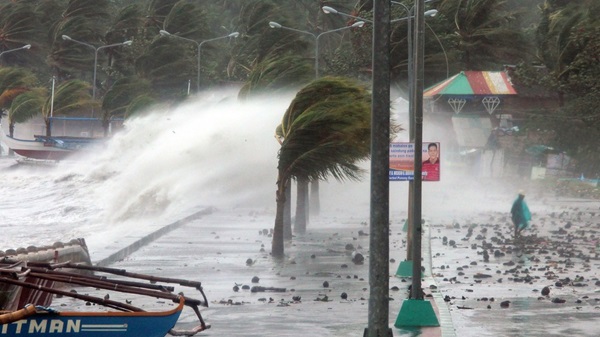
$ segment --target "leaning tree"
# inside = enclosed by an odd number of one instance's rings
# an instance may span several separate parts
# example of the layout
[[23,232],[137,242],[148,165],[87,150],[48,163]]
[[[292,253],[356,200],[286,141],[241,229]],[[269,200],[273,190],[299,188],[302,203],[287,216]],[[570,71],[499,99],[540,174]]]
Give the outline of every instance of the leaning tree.
[[[284,242],[283,229],[284,209],[286,201],[285,191],[292,178],[300,183],[314,179],[325,179],[330,176],[340,180],[359,180],[363,171],[356,163],[369,157],[370,149],[370,94],[365,87],[349,79],[326,77],[315,81],[300,90],[288,108],[283,118],[279,135],[282,141],[279,153],[276,199],[277,206],[272,245],[272,255],[277,258],[284,257]],[[296,226],[305,227],[300,216],[305,213],[305,197],[298,195]]]

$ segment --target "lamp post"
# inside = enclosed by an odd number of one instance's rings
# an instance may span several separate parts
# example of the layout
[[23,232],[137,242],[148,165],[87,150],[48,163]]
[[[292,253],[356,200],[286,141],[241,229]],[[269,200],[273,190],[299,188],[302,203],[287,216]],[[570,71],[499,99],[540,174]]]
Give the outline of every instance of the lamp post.
[[[319,41],[320,37],[326,34],[352,28],[359,28],[364,26],[364,21],[359,21],[349,26],[342,27],[317,34],[311,32],[300,30],[293,28],[284,26],[276,22],[272,21],[268,23],[270,27],[276,29],[283,29],[300,33],[309,35],[315,39],[315,59],[314,63],[315,73],[315,79],[319,79]],[[313,191],[311,195],[311,203],[310,210],[314,205],[315,214],[319,214],[320,210],[320,204],[318,194],[319,187],[318,180],[313,180],[311,183],[311,190]],[[286,193],[290,193],[290,187],[288,186]],[[287,200],[291,200],[288,194],[286,195]],[[286,203],[286,208],[291,204]]]
[[[412,107],[411,115],[414,120],[414,177],[413,182],[414,186],[410,197],[413,201],[412,210],[413,215],[412,226],[413,233],[412,240],[412,256],[413,262],[411,292],[409,298],[404,301],[395,323],[395,327],[409,327],[440,326],[439,322],[430,302],[423,299],[423,295],[421,291],[421,246],[422,226],[421,222],[422,184],[422,145],[423,117],[424,51],[424,27],[425,22],[422,10],[424,6],[424,0],[415,0],[415,16],[413,38],[414,47],[412,52],[413,62],[410,70],[413,74],[411,85],[412,89],[411,94]],[[413,315],[416,311],[420,315]]]
[[[417,260],[412,267],[412,279],[411,302],[403,306],[394,326],[440,326],[429,302],[423,300],[421,292],[421,178],[423,106],[423,29],[425,16],[433,16],[437,14],[436,10],[423,11],[425,0],[415,0],[416,16],[410,10],[407,17],[390,21],[390,1],[374,1],[373,49],[385,51],[373,54],[373,105],[371,149],[371,233],[370,245],[371,255],[369,270],[370,298],[369,307],[369,326],[364,336],[382,336],[385,332],[387,324],[389,304],[382,299],[389,285],[387,264],[389,253],[389,243],[387,239],[389,228],[389,181],[386,173],[380,169],[389,167],[389,139],[383,140],[376,137],[377,132],[384,135],[390,130],[381,129],[389,126],[389,89],[389,46],[390,23],[410,19],[409,30],[414,17],[415,27],[414,38],[409,39],[409,72],[413,73],[410,83],[411,118],[414,119],[414,134],[411,120],[411,138],[414,142],[415,152],[414,188],[408,193],[413,202],[408,211],[414,213],[411,225],[413,229],[413,239],[412,259]],[[327,14],[332,13],[366,21],[366,19],[339,12],[328,6],[323,6],[323,11]],[[406,312],[419,313],[423,320],[406,322]]]
[[[414,50],[413,43],[415,40],[413,32],[413,22],[415,5],[409,8],[401,2],[391,1],[392,4],[401,5],[409,16],[408,29],[408,70],[409,108],[409,142],[415,144],[415,115],[413,93],[415,87],[413,78],[415,73],[413,69]],[[402,276],[411,276],[413,268],[412,262],[413,260],[413,230],[414,188],[414,180],[409,180],[408,217],[407,215],[408,233],[406,261],[401,262],[398,270],[397,275]],[[431,31],[436,38],[444,54],[446,62],[447,78],[449,68],[447,56],[443,45],[431,27],[429,27]],[[432,17],[437,14],[437,10],[429,10],[424,12],[424,17],[430,16]],[[431,2],[436,0],[424,0],[423,4]],[[424,22],[425,26],[428,23]]]
[[234,32],[227,35],[201,41],[196,41],[191,39],[176,35],[174,35],[165,30],[160,30],[159,32],[161,36],[172,37],[191,42],[197,44],[197,92],[201,91],[200,90],[200,76],[201,70],[200,66],[201,54],[201,48],[203,44],[209,42],[226,38],[235,38],[239,36],[239,32]]
[[[408,71],[409,95],[409,142],[415,143],[414,128],[414,114],[413,103],[414,105],[413,95],[414,87],[413,82],[413,62],[414,52],[413,43],[414,39],[413,34],[413,20],[415,17],[414,12],[415,6],[412,6],[410,9],[402,3],[395,1],[391,1],[391,4],[400,5],[405,9],[407,16],[402,18],[395,19],[390,21],[392,23],[408,20]],[[413,197],[414,181],[409,181],[409,183],[408,224],[412,224],[413,216]],[[325,14],[336,14],[351,18],[372,22],[367,19],[341,12],[329,6],[323,6],[322,9]],[[412,237],[413,233],[412,226],[408,225],[407,255],[407,262],[412,260]],[[401,276],[408,276],[412,275],[412,266],[410,263],[406,264],[402,262],[398,272],[406,273]],[[423,12],[423,17],[435,17],[439,10],[431,9]],[[435,0],[424,0],[424,4]],[[438,41],[443,51],[443,46],[439,40]],[[447,57],[446,62],[448,65]]]
[[[329,6],[323,6],[322,9],[325,14],[336,14],[347,17],[371,23],[374,21],[367,19],[342,12],[341,12]],[[390,20],[390,23],[394,23],[407,20],[411,20],[414,16],[411,12],[408,16],[392,20]],[[437,15],[438,11],[439,10],[433,9],[424,12],[424,17],[433,17]],[[400,4],[392,0],[391,3]]]
[[319,79],[319,41],[320,37],[326,34],[348,29],[353,28],[359,28],[364,26],[365,22],[363,21],[358,21],[350,26],[343,27],[323,32],[319,34],[315,34],[310,32],[296,29],[284,26],[276,22],[271,21],[268,25],[272,28],[289,30],[300,33],[307,34],[315,38],[315,79]]
[[26,44],[26,45],[16,48],[0,52],[0,57],[4,54],[21,50],[26,49],[30,49],[31,47],[31,45],[30,44]]
[[[134,41],[129,40],[119,43],[112,44],[96,47],[88,43],[76,40],[66,35],[62,35],[63,40],[71,41],[88,47],[94,50],[94,68],[93,72],[92,95],[92,99],[95,103],[96,87],[97,64],[98,56],[98,52],[102,49],[119,46],[127,46],[131,45]],[[91,118],[94,118],[94,114],[95,110],[94,105],[92,105],[92,109]]]

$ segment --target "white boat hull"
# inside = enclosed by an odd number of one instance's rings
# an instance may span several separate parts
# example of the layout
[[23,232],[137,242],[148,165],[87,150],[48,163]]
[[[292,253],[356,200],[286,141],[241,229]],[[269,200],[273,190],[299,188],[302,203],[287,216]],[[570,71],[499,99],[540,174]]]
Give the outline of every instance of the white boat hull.
[[2,141],[17,154],[24,157],[41,160],[63,160],[77,151],[71,149],[67,149],[56,147],[43,141],[37,140],[24,140],[11,137],[2,132]]

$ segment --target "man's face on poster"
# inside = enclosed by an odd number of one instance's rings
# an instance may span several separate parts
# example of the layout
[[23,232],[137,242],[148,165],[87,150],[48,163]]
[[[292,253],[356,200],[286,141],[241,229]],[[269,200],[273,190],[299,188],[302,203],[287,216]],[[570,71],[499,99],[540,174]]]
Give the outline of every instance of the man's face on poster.
[[436,146],[430,146],[428,149],[429,160],[432,164],[433,163],[437,162],[439,154],[438,149]]

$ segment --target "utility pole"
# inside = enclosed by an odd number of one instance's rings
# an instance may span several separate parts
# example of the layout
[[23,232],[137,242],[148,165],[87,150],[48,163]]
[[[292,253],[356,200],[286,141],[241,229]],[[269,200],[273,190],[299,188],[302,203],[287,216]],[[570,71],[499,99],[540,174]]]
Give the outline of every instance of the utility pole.
[[412,255],[413,263],[413,269],[411,295],[412,299],[422,300],[423,296],[421,289],[421,264],[422,212],[422,150],[423,110],[424,65],[424,17],[423,12],[424,0],[417,0],[415,7],[415,33],[413,53],[414,82],[413,95],[412,99],[414,111],[414,162],[413,199],[413,230],[412,234],[413,242],[413,251]]
[[370,292],[369,296],[368,327],[364,332],[364,336],[373,337],[388,337],[392,332],[389,326],[389,168],[390,102],[390,8],[391,4],[389,0],[375,0],[373,3],[374,21],[373,25],[372,94],[371,141],[371,180],[370,203],[370,239],[369,280]]

